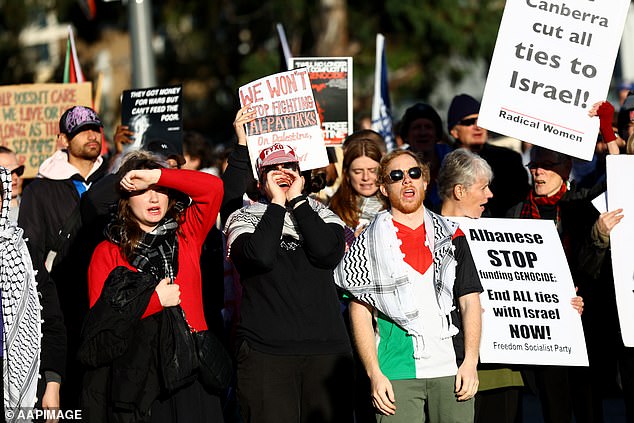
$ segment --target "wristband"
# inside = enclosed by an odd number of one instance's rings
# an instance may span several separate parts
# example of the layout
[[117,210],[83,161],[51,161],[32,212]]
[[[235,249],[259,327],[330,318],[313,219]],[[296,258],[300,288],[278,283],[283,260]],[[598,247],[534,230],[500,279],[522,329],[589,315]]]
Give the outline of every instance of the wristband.
[[292,209],[294,209],[296,205],[300,202],[307,200],[307,197],[304,195],[300,195],[288,201],[288,206]]

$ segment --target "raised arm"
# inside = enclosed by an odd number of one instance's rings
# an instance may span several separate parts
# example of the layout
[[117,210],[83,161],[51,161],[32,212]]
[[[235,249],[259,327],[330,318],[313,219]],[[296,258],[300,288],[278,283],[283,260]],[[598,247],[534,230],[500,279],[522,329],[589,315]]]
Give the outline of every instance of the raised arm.
[[599,101],[592,106],[588,114],[591,117],[598,116],[600,121],[600,132],[610,154],[620,154],[619,147],[625,146],[625,141],[618,136],[614,131],[612,125],[614,111],[614,107],[608,101]]
[[[307,199],[303,199],[294,204],[292,211],[304,240],[305,249],[309,260],[317,267],[329,269],[333,269],[340,263],[345,251],[345,243],[343,227],[335,223],[326,223],[322,218],[310,205]],[[302,198],[302,193],[304,185],[304,178],[298,173],[292,170],[283,170],[292,176],[293,182],[286,194],[286,200],[290,202],[291,200]],[[324,211],[335,216],[329,209]]]
[[221,219],[223,226],[230,214],[242,207],[242,198],[247,188],[248,182],[253,179],[248,152],[246,134],[244,126],[246,124],[255,118],[255,111],[249,111],[249,106],[245,106],[238,111],[233,124],[237,139],[237,143],[228,159],[228,165],[222,176],[225,188],[221,209]]

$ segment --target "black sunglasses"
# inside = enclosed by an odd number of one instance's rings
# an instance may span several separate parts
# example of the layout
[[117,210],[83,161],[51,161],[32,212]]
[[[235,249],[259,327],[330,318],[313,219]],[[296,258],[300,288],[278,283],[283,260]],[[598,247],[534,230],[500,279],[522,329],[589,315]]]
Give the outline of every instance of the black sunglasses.
[[279,169],[277,167],[281,165],[283,169],[292,170],[298,171],[298,164],[295,162],[284,162],[286,163],[282,163],[273,165],[264,166],[262,169],[262,174],[265,174],[271,171],[275,171]]
[[562,164],[562,162],[561,161],[557,162],[548,162],[550,161],[542,162],[536,162],[530,161],[526,166],[530,169],[535,169],[539,168],[548,170],[556,167]]
[[458,122],[458,125],[465,126],[470,126],[476,124],[478,119],[476,116],[475,118],[471,118],[463,119]]
[[23,175],[25,169],[25,165],[21,165],[12,170],[11,172],[12,176],[14,174],[20,177]]
[[[391,183],[395,183],[404,179],[405,171],[398,169],[389,172],[388,176]],[[422,169],[419,167],[412,167],[406,171],[408,175],[412,180],[416,180],[422,177]]]

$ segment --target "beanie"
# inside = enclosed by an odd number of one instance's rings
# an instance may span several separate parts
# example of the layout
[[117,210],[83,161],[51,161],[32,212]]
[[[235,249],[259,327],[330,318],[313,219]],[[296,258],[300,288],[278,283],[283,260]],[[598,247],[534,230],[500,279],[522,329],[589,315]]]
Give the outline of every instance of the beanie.
[[466,94],[461,94],[454,97],[449,107],[447,122],[448,131],[451,131],[456,124],[465,117],[474,114],[478,114],[480,109],[480,103],[474,98]]
[[410,126],[415,120],[423,118],[431,121],[434,125],[436,129],[436,134],[437,140],[441,140],[443,135],[442,132],[442,122],[440,117],[433,107],[424,103],[416,103],[416,104],[407,109],[401,121],[400,136],[406,141]]

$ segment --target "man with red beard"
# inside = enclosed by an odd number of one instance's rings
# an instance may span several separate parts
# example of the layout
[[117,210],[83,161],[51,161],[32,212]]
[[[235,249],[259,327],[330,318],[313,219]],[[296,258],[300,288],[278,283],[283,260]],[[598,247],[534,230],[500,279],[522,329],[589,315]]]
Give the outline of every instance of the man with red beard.
[[304,179],[300,176],[298,160],[293,149],[287,145],[275,144],[261,151],[257,164],[260,188],[264,198],[261,202],[242,208],[229,216],[225,229],[229,256],[240,275],[243,292],[240,314],[241,319],[237,331],[237,395],[243,420],[248,423],[317,421],[322,422],[352,422],[353,363],[351,347],[342,317],[332,272],[344,254],[344,224],[333,212],[316,201],[303,195]]
[[335,271],[335,282],[353,297],[350,307],[350,315],[355,344],[371,383],[371,394],[379,422],[472,422],[474,417],[474,396],[478,389],[477,366],[481,324],[481,309],[479,295],[482,289],[465,236],[454,223],[428,210],[422,205],[430,171],[412,152],[399,150],[390,153],[381,160],[379,171],[379,187],[391,208],[378,214],[350,248]]

